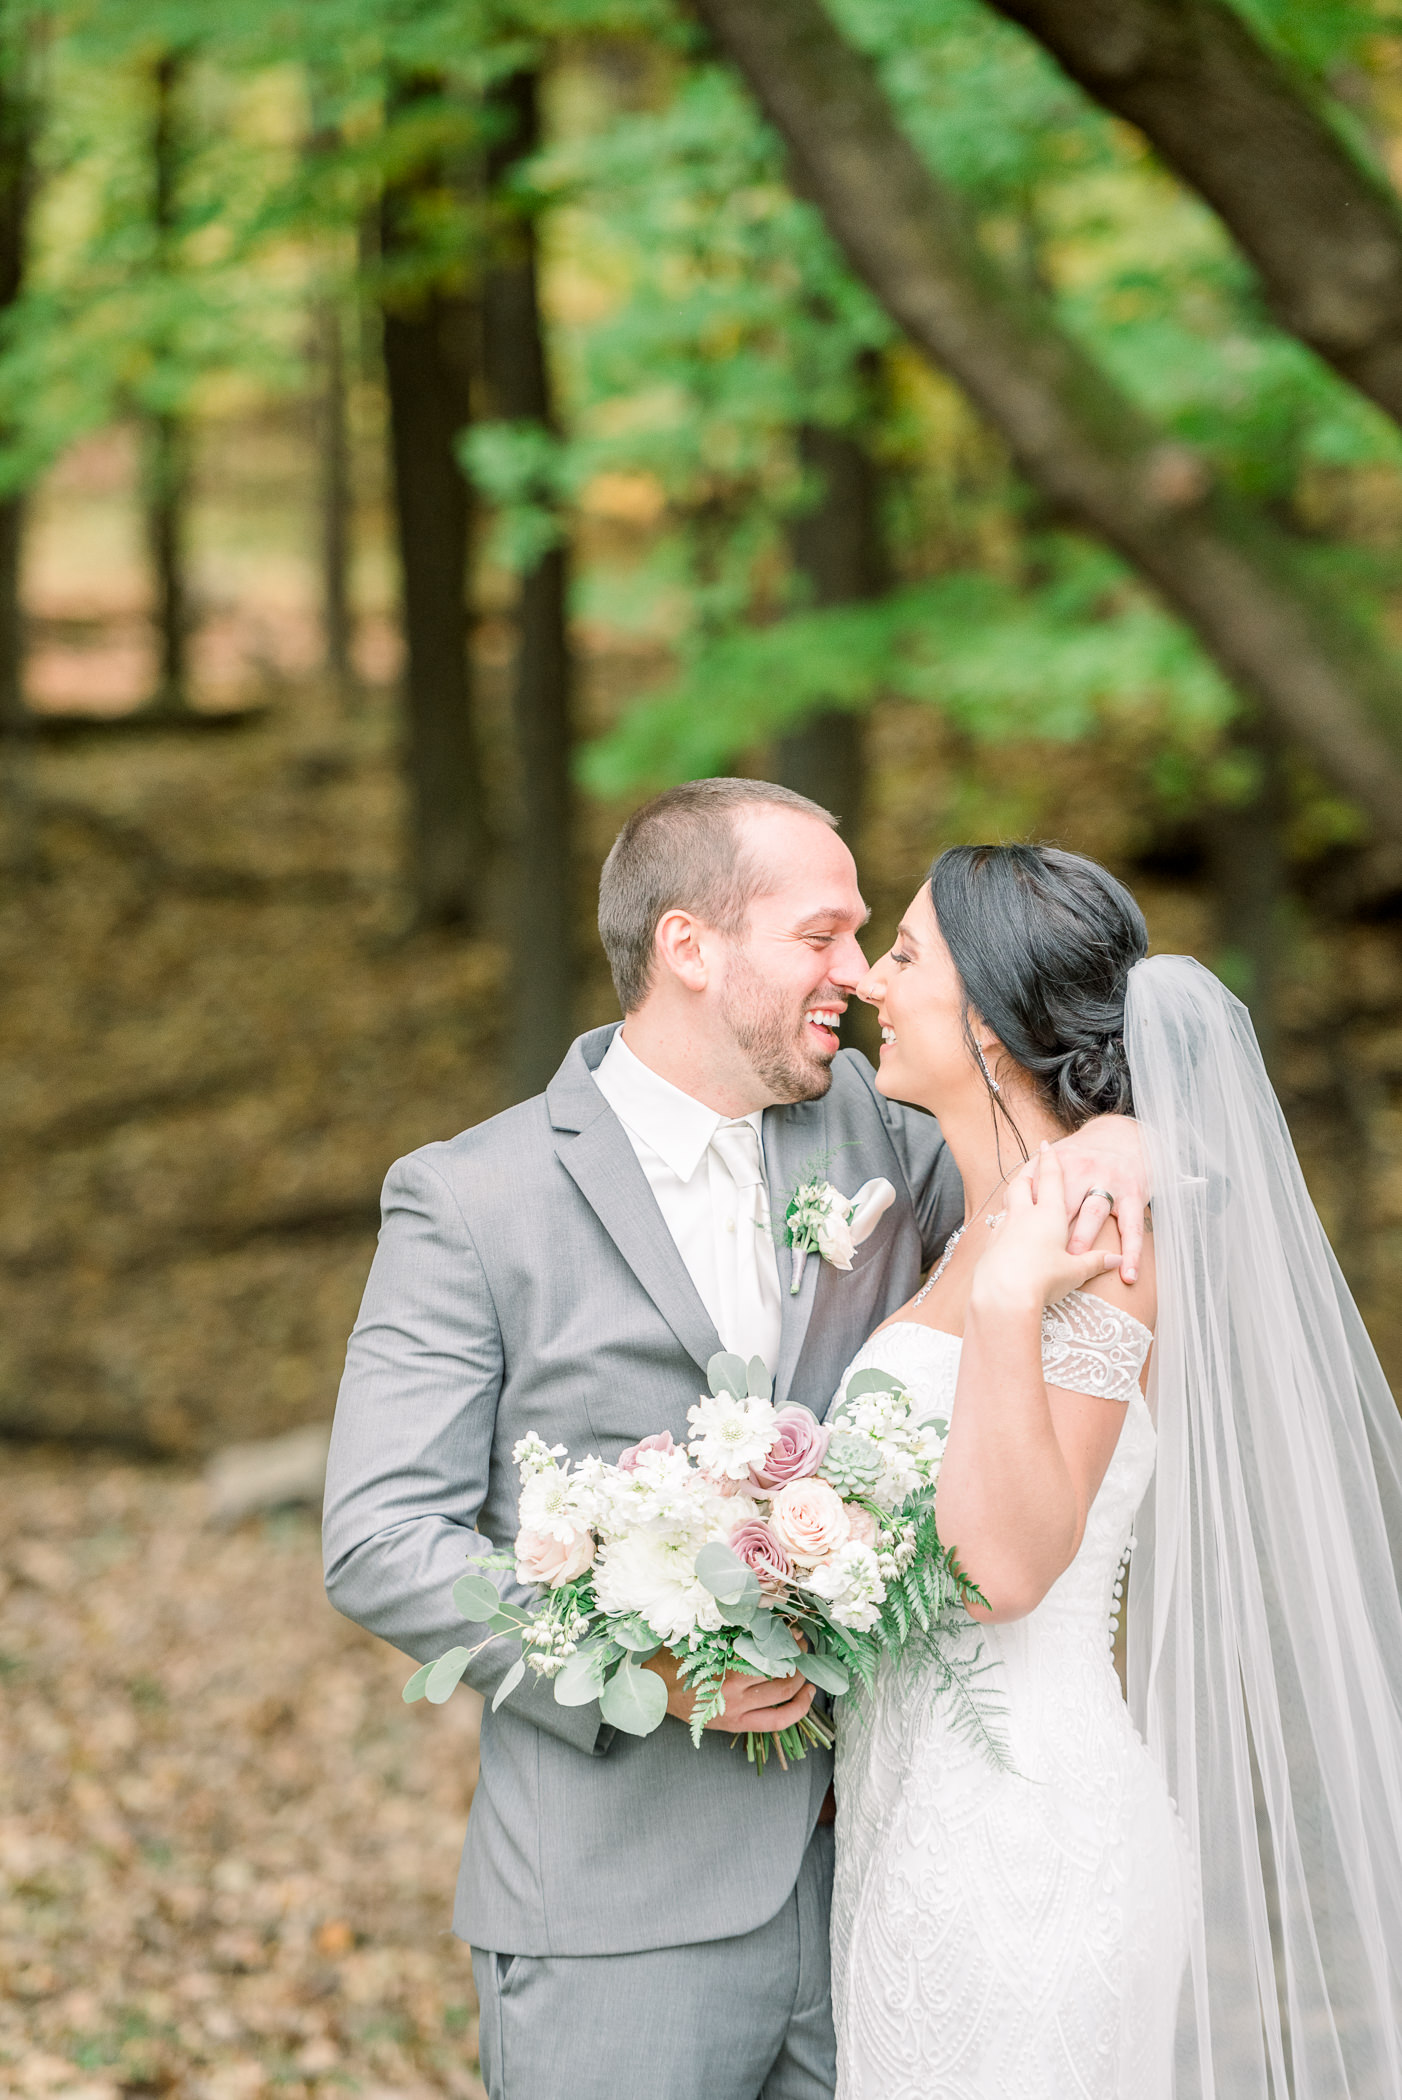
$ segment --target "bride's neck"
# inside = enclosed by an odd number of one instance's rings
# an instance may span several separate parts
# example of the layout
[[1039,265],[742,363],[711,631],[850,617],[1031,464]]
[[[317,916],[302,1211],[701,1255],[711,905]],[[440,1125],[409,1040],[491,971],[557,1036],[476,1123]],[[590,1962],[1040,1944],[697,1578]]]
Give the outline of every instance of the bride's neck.
[[936,1109],[944,1139],[959,1169],[964,1189],[966,1222],[992,1204],[1006,1179],[1010,1179],[1045,1140],[1054,1143],[1065,1134],[1053,1117],[1030,1096],[1020,1092],[1000,1106],[985,1095],[955,1108]]

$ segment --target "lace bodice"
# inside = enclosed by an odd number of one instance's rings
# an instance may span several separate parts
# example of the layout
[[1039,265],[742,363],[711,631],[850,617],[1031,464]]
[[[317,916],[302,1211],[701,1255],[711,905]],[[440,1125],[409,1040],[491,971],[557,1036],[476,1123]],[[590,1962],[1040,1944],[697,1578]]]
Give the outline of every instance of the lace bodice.
[[[834,1994],[839,2036],[839,2100],[1161,2100],[1166,2082],[1189,1891],[1186,1845],[1157,1769],[1129,1721],[1110,1654],[1134,1514],[1154,1469],[1155,1432],[1137,1381],[1153,1337],[1120,1307],[1074,1292],[1043,1319],[1043,1364],[1048,1383],[1125,1403],[1122,1429],[1074,1559],[1033,1612],[1019,1621],[967,1628],[955,1638],[991,1666],[983,1682],[1003,1701],[1012,1770],[1000,1770],[954,1726],[927,1678],[887,1665],[871,1698],[842,1701],[837,1765],[838,1861],[833,1916]],[[960,1338],[907,1320],[877,1331],[844,1375],[875,1365],[898,1376],[923,1416],[952,1414],[961,1352]]]

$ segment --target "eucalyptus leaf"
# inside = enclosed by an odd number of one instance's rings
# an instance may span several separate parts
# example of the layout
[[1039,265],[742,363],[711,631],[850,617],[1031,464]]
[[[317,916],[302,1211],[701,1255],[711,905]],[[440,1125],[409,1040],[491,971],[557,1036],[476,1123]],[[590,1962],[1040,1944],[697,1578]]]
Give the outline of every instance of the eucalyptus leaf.
[[798,1649],[798,1644],[792,1632],[786,1624],[772,1613],[757,1614],[751,1624],[750,1637],[762,1653],[774,1660],[791,1660]]
[[763,1358],[756,1356],[751,1358],[747,1367],[749,1396],[769,1400],[772,1395],[772,1381]]
[[432,1664],[425,1682],[425,1696],[431,1704],[442,1704],[447,1700],[461,1679],[471,1658],[471,1650],[462,1646],[455,1646]]
[[791,1676],[798,1659],[798,1649],[792,1648],[787,1662],[763,1650],[748,1633],[742,1633],[733,1643],[735,1658],[754,1674],[768,1678]]
[[563,1706],[582,1706],[598,1698],[603,1687],[606,1663],[602,1647],[582,1649],[569,1659],[554,1680],[554,1699]]
[[452,1595],[454,1606],[463,1618],[473,1622],[488,1621],[502,1609],[502,1600],[495,1584],[482,1575],[470,1573],[459,1578],[453,1585]]
[[428,1678],[435,1665],[431,1662],[423,1665],[412,1675],[403,1688],[402,1697],[405,1703],[413,1703],[424,1698]]
[[646,1621],[635,1615],[615,1622],[611,1629],[614,1640],[629,1651],[653,1653],[661,1645],[656,1635]]
[[797,1658],[797,1667],[804,1676],[819,1689],[835,1696],[848,1692],[850,1685],[850,1673],[842,1663],[830,1655],[800,1652]]
[[530,1614],[511,1604],[503,1604],[500,1610],[495,1613],[487,1623],[490,1631],[497,1634],[520,1633],[532,1623]]
[[697,1579],[722,1605],[737,1603],[747,1595],[750,1583],[756,1580],[748,1566],[724,1542],[712,1541],[702,1546],[696,1557],[695,1570]]
[[707,1365],[708,1384],[713,1395],[725,1393],[742,1400],[747,1397],[749,1372],[745,1360],[734,1353],[719,1352],[712,1356]]
[[605,1686],[600,1699],[601,1715],[607,1723],[633,1736],[646,1736],[657,1728],[666,1714],[667,1696],[665,1684],[660,1676],[625,1659]]
[[520,1684],[525,1674],[526,1665],[523,1658],[518,1658],[502,1679],[496,1689],[491,1702],[494,1713],[514,1689]]
[[870,1393],[894,1393],[902,1390],[899,1381],[889,1373],[873,1367],[855,1373],[848,1382],[844,1397],[844,1405],[850,1401]]

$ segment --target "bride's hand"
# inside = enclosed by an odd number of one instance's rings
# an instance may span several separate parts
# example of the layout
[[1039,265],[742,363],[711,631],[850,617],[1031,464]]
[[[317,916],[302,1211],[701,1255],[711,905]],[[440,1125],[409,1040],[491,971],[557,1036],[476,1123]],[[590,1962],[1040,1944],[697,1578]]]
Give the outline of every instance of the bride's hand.
[[1069,1216],[1063,1171],[1055,1151],[1046,1144],[1008,1185],[1005,1213],[976,1267],[972,1284],[972,1303],[982,1309],[1005,1311],[1044,1307],[1119,1267],[1119,1255],[1106,1251],[1071,1253],[1067,1247]]

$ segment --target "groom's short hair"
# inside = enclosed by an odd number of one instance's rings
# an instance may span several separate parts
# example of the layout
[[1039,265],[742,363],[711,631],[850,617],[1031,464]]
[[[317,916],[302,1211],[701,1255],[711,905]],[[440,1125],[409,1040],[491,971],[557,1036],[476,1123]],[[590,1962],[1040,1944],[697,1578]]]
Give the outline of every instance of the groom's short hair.
[[598,926],[623,1013],[632,1013],[644,1001],[652,981],[655,931],[662,916],[670,910],[686,910],[726,936],[739,933],[768,872],[740,843],[735,814],[742,809],[772,807],[798,811],[836,830],[838,821],[815,801],[777,784],[742,778],[710,778],[681,784],[657,796],[630,815],[604,863],[600,881]]

